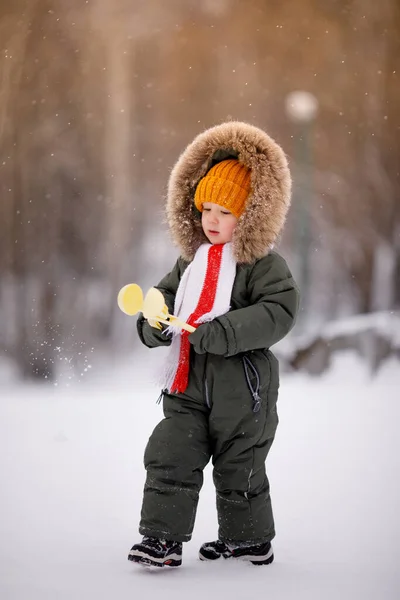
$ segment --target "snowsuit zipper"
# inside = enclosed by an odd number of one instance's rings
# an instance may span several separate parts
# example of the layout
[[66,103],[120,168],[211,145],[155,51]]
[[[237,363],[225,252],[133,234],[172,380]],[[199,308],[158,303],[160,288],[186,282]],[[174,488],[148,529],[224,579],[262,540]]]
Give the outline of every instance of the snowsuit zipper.
[[207,406],[209,409],[211,408],[210,403],[209,393],[207,379],[206,372],[207,366],[208,356],[206,353],[205,360],[204,371],[203,380],[204,392],[205,402]]
[[[253,364],[251,360],[245,354],[242,358],[247,383],[251,394],[253,399],[253,405],[252,409],[254,413],[260,412],[261,404],[261,398],[259,394],[260,388],[260,377],[258,372],[256,368]],[[255,378],[256,383],[254,388],[251,379],[251,372]]]

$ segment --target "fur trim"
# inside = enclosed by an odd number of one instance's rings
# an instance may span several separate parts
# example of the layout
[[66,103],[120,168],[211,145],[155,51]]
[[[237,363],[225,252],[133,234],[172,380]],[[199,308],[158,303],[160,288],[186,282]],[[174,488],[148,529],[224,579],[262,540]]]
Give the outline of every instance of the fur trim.
[[169,180],[166,211],[168,222],[174,243],[179,247],[182,257],[186,260],[191,261],[200,245],[209,242],[202,230],[200,216],[194,204],[194,194],[199,181],[215,163],[224,158],[235,157],[247,167],[251,169],[251,191],[244,211],[237,224],[232,241],[234,258],[240,263],[251,263],[267,254],[274,245],[283,227],[290,204],[291,188],[291,178],[285,154],[279,145],[261,129],[246,123],[232,121],[211,128],[198,135],[187,147],[181,155],[173,169]]

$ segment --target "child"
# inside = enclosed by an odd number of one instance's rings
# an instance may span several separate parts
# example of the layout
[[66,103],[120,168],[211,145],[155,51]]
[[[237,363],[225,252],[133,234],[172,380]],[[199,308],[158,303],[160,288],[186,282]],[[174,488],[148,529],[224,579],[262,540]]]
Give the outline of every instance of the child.
[[191,539],[205,465],[212,459],[219,528],[218,540],[201,545],[200,560],[234,557],[260,565],[272,563],[274,557],[271,545],[275,532],[265,461],[272,444],[278,422],[276,406],[279,382],[278,363],[269,348],[284,337],[293,326],[298,308],[298,289],[284,260],[272,248],[283,226],[290,201],[291,178],[283,151],[266,133],[255,127],[241,122],[228,122],[205,131],[188,146],[172,171],[168,187],[167,214],[172,235],[182,254],[173,269],[157,286],[163,294],[170,313],[196,327],[192,334],[139,318],[137,325],[141,341],[148,347],[170,346],[168,367],[162,393],[165,418],[157,425],[146,447],[144,461],[147,472],[139,531],[145,537],[132,547],[128,557],[131,561],[158,566],[180,566],[182,561],[182,543]]

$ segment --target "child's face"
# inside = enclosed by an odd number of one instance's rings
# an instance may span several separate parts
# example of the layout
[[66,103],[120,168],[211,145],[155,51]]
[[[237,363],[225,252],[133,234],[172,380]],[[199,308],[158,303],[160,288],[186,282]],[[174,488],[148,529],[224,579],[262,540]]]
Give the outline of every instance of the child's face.
[[233,214],[223,207],[214,203],[208,202],[203,203],[202,222],[203,230],[211,244],[221,244],[230,242],[238,219]]

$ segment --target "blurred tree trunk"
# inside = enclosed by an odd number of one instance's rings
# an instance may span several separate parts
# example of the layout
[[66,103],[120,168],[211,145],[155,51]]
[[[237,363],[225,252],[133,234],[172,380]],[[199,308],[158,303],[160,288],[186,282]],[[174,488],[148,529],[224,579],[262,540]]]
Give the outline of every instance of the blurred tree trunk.
[[[400,215],[398,166],[400,158],[400,95],[397,64],[400,53],[400,5],[397,0],[352,0],[324,3],[312,0],[282,2],[257,0],[240,3],[229,0],[201,3],[183,0],[136,2],[126,0],[82,2],[78,0],[4,0],[0,6],[0,34],[4,49],[0,56],[0,132],[2,143],[0,159],[0,311],[0,345],[14,354],[24,372],[51,378],[55,371],[54,359],[79,363],[81,347],[131,343],[131,332],[117,311],[115,299],[118,288],[128,281],[153,281],[171,258],[168,252],[160,252],[161,237],[165,245],[164,200],[169,171],[183,149],[201,130],[229,118],[245,120],[265,128],[286,150],[294,174],[298,166],[294,149],[300,138],[284,111],[286,94],[301,88],[316,95],[320,108],[310,139],[317,192],[309,211],[313,250],[311,287],[312,315],[319,311],[322,320],[341,314],[400,306]],[[295,256],[296,209],[294,205],[281,246],[284,255]]]

